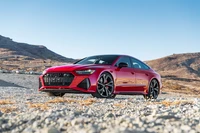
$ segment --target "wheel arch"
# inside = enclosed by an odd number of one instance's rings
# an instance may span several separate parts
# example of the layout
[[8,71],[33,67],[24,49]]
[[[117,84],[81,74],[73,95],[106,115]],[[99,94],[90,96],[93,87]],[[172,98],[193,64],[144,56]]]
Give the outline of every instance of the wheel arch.
[[108,70],[103,70],[105,71],[100,72],[98,77],[97,80],[99,80],[100,76],[104,73],[109,73],[112,77],[113,81],[115,81],[115,78],[113,77],[116,77],[113,73]]

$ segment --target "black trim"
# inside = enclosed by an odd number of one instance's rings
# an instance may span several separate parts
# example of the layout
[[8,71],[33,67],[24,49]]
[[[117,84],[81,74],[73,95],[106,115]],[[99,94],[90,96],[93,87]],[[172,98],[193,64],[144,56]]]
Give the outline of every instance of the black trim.
[[144,95],[144,93],[140,92],[121,92],[116,95]]
[[43,87],[42,86],[42,83],[40,79],[39,80],[39,88]]
[[85,79],[80,83],[79,83],[77,87],[82,88],[86,90],[91,87],[90,86],[90,84],[91,86],[90,81],[87,77],[86,79]]
[[84,92],[72,89],[43,89],[45,90],[41,90],[41,92],[55,92],[66,93],[70,93],[83,94],[87,94],[87,91],[86,93]]

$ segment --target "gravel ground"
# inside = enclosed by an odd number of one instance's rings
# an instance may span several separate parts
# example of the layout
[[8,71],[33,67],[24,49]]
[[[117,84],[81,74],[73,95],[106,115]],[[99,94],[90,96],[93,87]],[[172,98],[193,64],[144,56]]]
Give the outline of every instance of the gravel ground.
[[141,133],[166,133],[170,132],[175,133],[200,133],[200,98],[177,94],[168,93],[162,94],[159,97],[156,101],[145,101],[142,96],[118,96],[114,99],[95,99],[88,95],[67,94],[62,98],[49,97],[44,93],[40,93],[36,91],[38,84],[38,76],[34,75],[3,74],[2,74],[0,72],[0,132],[11,132],[15,133],[19,132],[30,133],[58,133],[62,132],[77,133],[108,133],[106,132],[115,133],[130,133],[134,132]]

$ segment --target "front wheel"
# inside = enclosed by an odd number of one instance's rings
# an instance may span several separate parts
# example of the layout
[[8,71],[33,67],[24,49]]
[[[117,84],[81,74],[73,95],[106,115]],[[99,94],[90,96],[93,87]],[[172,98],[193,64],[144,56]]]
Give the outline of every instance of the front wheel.
[[157,98],[159,94],[160,89],[158,81],[155,79],[154,79],[150,82],[148,94],[147,95],[143,95],[145,99],[157,99]]
[[115,96],[117,95],[113,94],[114,90],[114,82],[112,77],[111,74],[110,74],[106,72],[105,72],[102,74],[101,75],[97,83],[97,87],[96,92],[92,94],[93,97],[100,98],[115,98]]

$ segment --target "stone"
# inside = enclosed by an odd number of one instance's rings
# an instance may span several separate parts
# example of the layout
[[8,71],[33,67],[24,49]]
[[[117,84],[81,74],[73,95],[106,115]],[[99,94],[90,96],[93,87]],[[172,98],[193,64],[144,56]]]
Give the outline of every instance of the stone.
[[190,126],[186,125],[182,125],[181,128],[181,130],[185,131],[183,132],[187,132],[192,128]]
[[31,128],[27,128],[22,131],[24,133],[33,133],[35,131]]
[[54,127],[49,127],[51,128],[44,128],[42,131],[42,133],[61,133],[59,130]]
[[115,114],[109,112],[105,114],[105,118],[111,118],[115,117]]
[[46,118],[45,121],[46,125],[47,124],[51,123],[51,118]]
[[198,124],[195,128],[196,131],[199,132],[200,132],[200,124]]
[[92,109],[90,108],[86,110],[86,112],[88,115],[92,115],[93,113]]
[[33,128],[37,128],[39,125],[39,124],[36,120],[32,125]]
[[0,117],[4,115],[3,114],[0,110]]
[[2,125],[8,122],[8,120],[1,118],[0,119],[0,125]]

